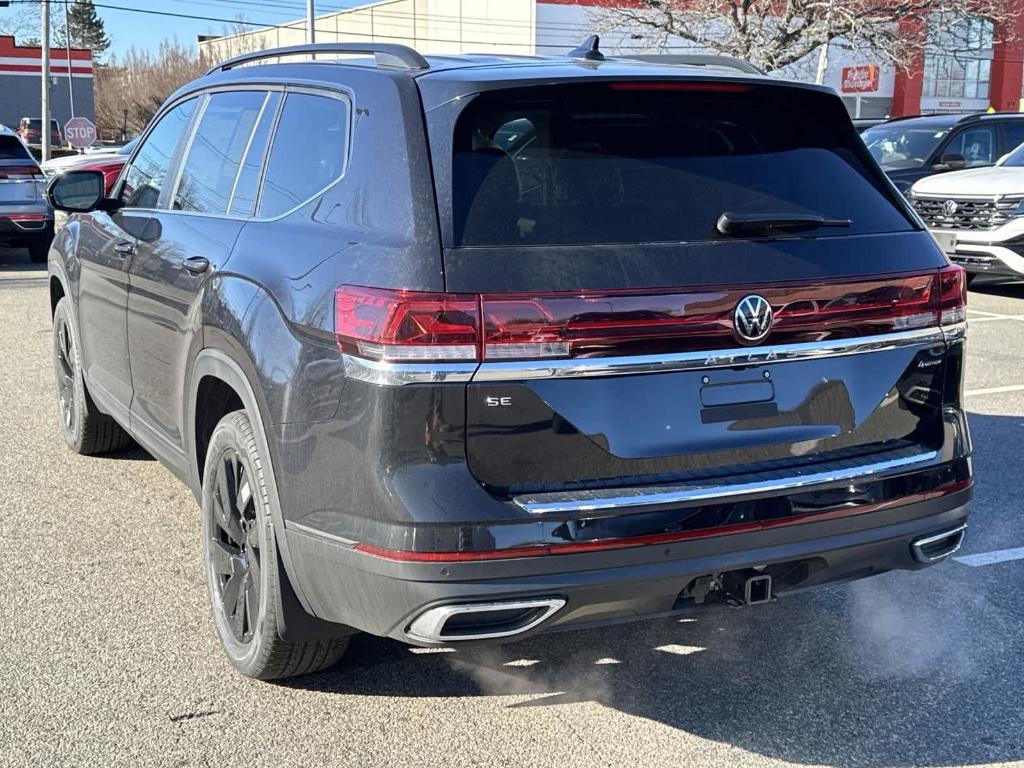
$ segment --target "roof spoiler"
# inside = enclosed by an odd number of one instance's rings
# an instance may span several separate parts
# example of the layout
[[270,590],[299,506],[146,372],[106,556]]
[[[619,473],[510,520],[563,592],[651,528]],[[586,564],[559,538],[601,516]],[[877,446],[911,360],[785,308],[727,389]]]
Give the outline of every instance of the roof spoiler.
[[357,43],[323,43],[321,44],[308,44],[276,48],[242,54],[220,63],[209,70],[207,75],[220,71],[225,71],[241,65],[272,58],[296,55],[337,54],[373,54],[377,66],[407,70],[422,70],[429,69],[429,64],[425,58],[411,47],[397,44]]

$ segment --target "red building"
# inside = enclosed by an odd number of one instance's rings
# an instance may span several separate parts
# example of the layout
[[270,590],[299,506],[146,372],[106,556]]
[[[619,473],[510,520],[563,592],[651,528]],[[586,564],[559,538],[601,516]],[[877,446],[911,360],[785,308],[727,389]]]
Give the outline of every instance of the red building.
[[[16,130],[21,117],[39,117],[41,112],[41,80],[42,48],[16,45],[13,37],[0,35],[0,123]],[[87,49],[71,49],[71,64],[69,73],[68,52],[65,48],[51,48],[51,115],[62,126],[71,116],[71,95],[74,94],[74,115],[94,120],[93,69],[92,52]]]

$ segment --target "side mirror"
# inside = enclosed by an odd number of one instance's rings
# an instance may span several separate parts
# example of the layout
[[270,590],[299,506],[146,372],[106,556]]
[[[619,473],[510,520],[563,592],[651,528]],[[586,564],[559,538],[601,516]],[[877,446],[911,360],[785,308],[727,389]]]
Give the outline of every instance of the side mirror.
[[112,210],[117,207],[115,202],[105,199],[105,180],[101,171],[71,171],[56,177],[48,186],[46,192],[47,201],[56,210],[72,213],[99,210]]
[[966,160],[963,155],[957,154],[948,154],[941,157],[939,162],[932,167],[936,170],[958,170],[966,168]]

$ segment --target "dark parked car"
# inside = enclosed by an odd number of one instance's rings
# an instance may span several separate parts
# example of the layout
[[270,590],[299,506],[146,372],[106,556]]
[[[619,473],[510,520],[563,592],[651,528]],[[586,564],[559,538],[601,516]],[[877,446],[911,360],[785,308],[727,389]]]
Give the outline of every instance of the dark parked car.
[[906,192],[919,179],[942,172],[994,165],[998,159],[1024,142],[1024,113],[986,113],[984,114],[919,116],[893,119],[864,131],[862,136],[872,155],[900,190]]
[[[593,42],[567,57],[447,56],[427,59],[401,45],[333,44],[250,54],[227,62],[173,95],[145,133],[110,199],[97,172],[68,172],[49,187],[55,206],[76,213],[54,241],[51,288],[60,424],[67,443],[81,454],[117,451],[134,438],[189,485],[201,505],[205,568],[217,631],[230,662],[247,675],[273,679],[333,664],[357,629],[425,646],[511,640],[531,633],[652,616],[714,602],[757,604],[809,587],[938,562],[961,545],[971,492],[970,439],[961,403],[965,283],[867,152],[834,91],[727,68],[605,60]],[[337,53],[373,53],[375,58],[330,60]]]
[[0,126],[0,245],[27,248],[31,261],[38,263],[46,261],[50,243],[53,237],[53,214],[44,196],[45,184],[44,174],[28,149],[17,134],[4,126]]

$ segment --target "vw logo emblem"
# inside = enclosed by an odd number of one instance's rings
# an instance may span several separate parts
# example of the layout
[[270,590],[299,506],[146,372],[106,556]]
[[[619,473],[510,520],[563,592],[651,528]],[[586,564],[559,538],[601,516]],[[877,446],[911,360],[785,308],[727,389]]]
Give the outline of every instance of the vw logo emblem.
[[946,200],[942,205],[942,211],[946,216],[951,217],[955,215],[959,209],[958,203],[954,200]]
[[752,344],[762,341],[770,332],[773,320],[773,311],[767,300],[758,295],[749,295],[740,300],[735,309],[733,319],[735,332],[740,341],[747,344]]

